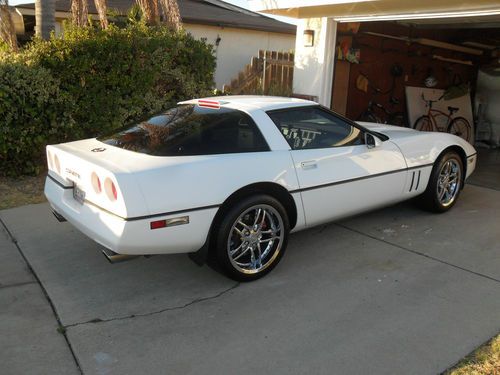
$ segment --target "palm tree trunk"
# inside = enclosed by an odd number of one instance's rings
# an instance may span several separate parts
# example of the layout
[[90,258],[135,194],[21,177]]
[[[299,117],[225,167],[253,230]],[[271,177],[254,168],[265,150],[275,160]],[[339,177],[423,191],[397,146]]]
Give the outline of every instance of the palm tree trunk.
[[160,21],[160,17],[158,4],[158,0],[136,0],[143,14],[144,19],[148,25],[152,26],[154,25],[158,25]]
[[36,20],[35,31],[36,35],[37,35],[44,39],[49,39],[51,33],[55,28],[55,0],[35,0],[35,14]]
[[14,25],[9,8],[8,4],[8,0],[0,0],[0,37],[10,48],[12,50],[16,52],[18,49],[16,34]]
[[107,13],[107,9],[106,0],[94,0],[95,5],[98,12],[101,26],[102,29],[106,29],[108,26]]
[[179,10],[177,0],[160,0],[162,8],[163,13],[164,21],[170,29],[177,31],[183,28],[182,27],[181,19]]
[[79,27],[83,27],[87,26],[88,22],[88,4],[87,0],[72,0],[71,7],[72,16],[72,20],[75,26]]

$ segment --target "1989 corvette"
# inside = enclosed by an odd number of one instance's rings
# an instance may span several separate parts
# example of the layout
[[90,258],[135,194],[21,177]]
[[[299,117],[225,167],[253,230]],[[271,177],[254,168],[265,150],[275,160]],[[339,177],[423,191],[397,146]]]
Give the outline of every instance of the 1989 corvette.
[[286,249],[289,233],[382,206],[419,196],[422,205],[435,212],[445,212],[454,205],[467,177],[474,171],[477,155],[473,147],[461,138],[445,133],[429,133],[387,125],[353,122],[312,102],[298,99],[256,96],[227,96],[186,101],[167,111],[111,136],[47,146],[48,172],[45,193],[57,217],[70,223],[114,254],[145,255],[175,253],[202,253],[229,276],[238,280],[251,280],[261,277],[276,266]]

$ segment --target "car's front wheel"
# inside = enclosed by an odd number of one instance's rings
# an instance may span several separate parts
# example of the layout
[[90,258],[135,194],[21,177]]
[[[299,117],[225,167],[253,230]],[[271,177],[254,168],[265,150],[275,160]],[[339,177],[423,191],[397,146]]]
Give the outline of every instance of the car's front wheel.
[[426,190],[420,198],[424,208],[434,212],[444,212],[450,209],[456,202],[460,193],[464,177],[464,169],[462,160],[456,152],[450,151],[445,154],[436,162],[432,171],[428,185]]
[[222,219],[220,225],[216,226],[214,255],[217,264],[225,274],[238,281],[251,281],[259,278],[270,272],[279,262],[285,251],[287,244],[289,232],[289,221],[286,211],[281,203],[273,197],[265,195],[257,195],[245,199],[231,206]]

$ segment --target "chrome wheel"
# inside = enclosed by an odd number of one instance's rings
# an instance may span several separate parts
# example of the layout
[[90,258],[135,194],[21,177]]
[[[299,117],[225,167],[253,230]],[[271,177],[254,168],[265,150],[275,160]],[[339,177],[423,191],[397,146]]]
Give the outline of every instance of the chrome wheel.
[[437,195],[439,203],[444,207],[446,207],[452,204],[457,196],[460,189],[461,179],[461,167],[458,161],[454,159],[448,159],[443,165],[439,173],[437,187]]
[[227,244],[227,252],[231,263],[234,268],[240,272],[247,274],[255,274],[261,272],[271,265],[278,256],[281,250],[285,235],[283,220],[279,212],[272,206],[265,204],[259,204],[246,209],[234,222],[229,233]]

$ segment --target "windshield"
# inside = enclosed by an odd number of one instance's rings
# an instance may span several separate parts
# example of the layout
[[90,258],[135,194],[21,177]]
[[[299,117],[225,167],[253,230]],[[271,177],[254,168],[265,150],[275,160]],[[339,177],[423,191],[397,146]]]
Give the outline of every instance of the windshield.
[[159,156],[174,156],[203,155],[248,152],[268,151],[269,149],[263,137],[252,119],[246,114],[237,110],[225,108],[214,109],[201,107],[196,105],[180,105],[111,136],[98,138],[100,141],[113,146],[137,152]]

